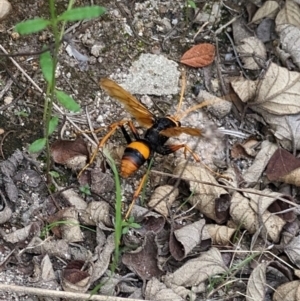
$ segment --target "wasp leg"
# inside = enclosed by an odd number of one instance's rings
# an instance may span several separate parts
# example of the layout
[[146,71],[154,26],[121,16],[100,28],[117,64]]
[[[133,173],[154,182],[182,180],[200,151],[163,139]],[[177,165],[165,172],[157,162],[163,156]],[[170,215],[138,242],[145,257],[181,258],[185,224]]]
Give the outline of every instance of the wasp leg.
[[192,155],[195,160],[195,161],[199,162],[201,161],[198,155],[193,152],[187,145],[183,144],[178,144],[180,145],[165,145],[157,149],[156,152],[162,155],[167,155],[173,153],[182,148],[184,148],[184,154],[186,158],[186,153],[187,151]]
[[[139,135],[137,131],[137,130],[132,122],[133,121],[128,121],[128,126],[129,126],[131,131],[133,135],[136,140],[140,139]],[[129,144],[133,141],[132,140],[129,135],[124,126],[122,125],[120,126],[123,134],[127,142],[127,144]]]
[[126,123],[131,123],[131,121],[127,120],[121,120],[123,121],[116,122],[112,124],[109,126],[110,130],[109,131],[99,142],[97,147],[93,153],[89,161],[83,168],[76,177],[79,178],[82,174],[93,162],[94,161],[99,149],[102,148],[107,141],[114,133],[119,127],[123,127]]
[[133,196],[132,202],[131,203],[128,209],[124,218],[126,220],[128,219],[137,199],[143,187],[144,186],[147,179],[147,174],[144,174],[144,175],[141,181],[140,182],[140,183]]

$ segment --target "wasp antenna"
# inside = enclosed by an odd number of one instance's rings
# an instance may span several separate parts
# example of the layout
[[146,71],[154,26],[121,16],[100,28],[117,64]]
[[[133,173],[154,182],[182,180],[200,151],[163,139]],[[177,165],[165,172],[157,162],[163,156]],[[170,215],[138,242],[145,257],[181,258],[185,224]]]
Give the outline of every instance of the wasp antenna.
[[186,72],[185,67],[182,72],[182,85],[181,90],[180,97],[176,113],[174,116],[175,121],[176,120],[179,120],[177,116],[179,115],[179,112],[181,108],[184,95],[186,87]]

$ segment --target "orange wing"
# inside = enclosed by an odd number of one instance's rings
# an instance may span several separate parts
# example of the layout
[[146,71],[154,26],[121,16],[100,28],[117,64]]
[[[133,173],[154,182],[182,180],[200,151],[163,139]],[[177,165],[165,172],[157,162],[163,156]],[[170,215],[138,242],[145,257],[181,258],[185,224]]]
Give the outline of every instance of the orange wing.
[[165,136],[168,137],[173,137],[178,136],[183,133],[193,136],[202,136],[202,133],[200,129],[187,127],[171,127],[173,128],[168,128],[164,130],[161,131],[160,134]]
[[150,128],[154,122],[154,117],[152,113],[144,106],[132,95],[127,91],[113,81],[107,78],[100,79],[100,87],[106,91],[108,95],[116,99],[122,103],[127,111],[135,118],[140,125],[146,128]]

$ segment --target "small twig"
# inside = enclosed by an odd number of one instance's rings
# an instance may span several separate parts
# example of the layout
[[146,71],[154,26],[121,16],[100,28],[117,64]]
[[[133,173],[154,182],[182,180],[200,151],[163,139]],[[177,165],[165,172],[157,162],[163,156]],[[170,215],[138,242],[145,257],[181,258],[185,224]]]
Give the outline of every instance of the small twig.
[[53,44],[41,50],[33,52],[25,52],[11,53],[7,53],[1,46],[1,50],[5,53],[0,53],[0,57],[11,57],[28,56],[32,56],[39,55],[48,51],[51,51],[53,48],[54,44]]
[[123,298],[111,296],[95,295],[85,294],[76,292],[76,293],[71,292],[51,290],[43,288],[29,287],[21,286],[6,284],[0,284],[0,292],[10,292],[15,293],[32,295],[39,296],[55,298],[63,298],[69,300],[86,300],[109,301],[136,301],[136,299],[128,298]]
[[94,139],[97,144],[97,146],[99,142],[95,132],[95,128],[94,130],[90,117],[87,106],[86,109],[86,116],[89,128]]
[[239,18],[240,18],[240,15],[239,15],[237,16],[236,16],[225,24],[219,28],[215,31],[215,35],[216,35],[220,34],[223,30],[224,29],[226,28],[233,23]]
[[220,59],[218,43],[218,38],[215,34],[216,51],[216,60],[215,58],[216,64],[217,72],[219,80],[221,85],[222,91],[224,95],[228,94],[227,90],[225,86],[222,74],[220,67]]
[[202,31],[209,23],[208,21],[204,23],[196,33],[193,38],[194,42],[196,38]]
[[229,34],[225,31],[225,33],[230,42],[232,46],[235,57],[238,64],[242,71],[244,76],[249,80],[251,79],[249,77],[244,70],[244,66],[243,68],[241,61],[240,60],[237,52],[233,41]]

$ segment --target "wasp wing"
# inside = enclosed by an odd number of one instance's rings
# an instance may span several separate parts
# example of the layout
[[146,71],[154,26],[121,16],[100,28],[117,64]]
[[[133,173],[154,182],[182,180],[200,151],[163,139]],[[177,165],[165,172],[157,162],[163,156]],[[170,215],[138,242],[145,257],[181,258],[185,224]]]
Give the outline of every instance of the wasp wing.
[[150,128],[154,122],[154,117],[152,113],[144,106],[132,95],[127,91],[113,81],[107,78],[100,79],[100,87],[106,91],[108,95],[116,99],[122,103],[127,111],[135,118],[140,125],[146,128]]
[[187,127],[171,127],[173,128],[168,128],[164,130],[160,131],[160,134],[165,136],[168,137],[173,137],[178,136],[183,133],[193,136],[202,136],[202,132],[200,129]]

